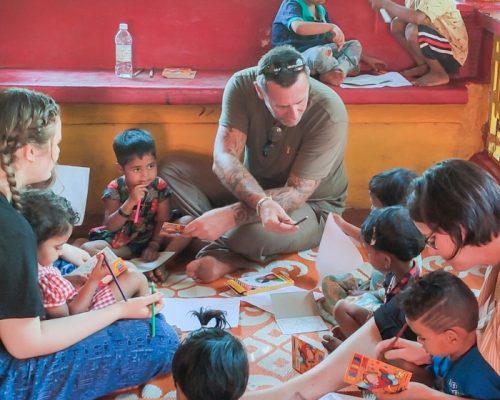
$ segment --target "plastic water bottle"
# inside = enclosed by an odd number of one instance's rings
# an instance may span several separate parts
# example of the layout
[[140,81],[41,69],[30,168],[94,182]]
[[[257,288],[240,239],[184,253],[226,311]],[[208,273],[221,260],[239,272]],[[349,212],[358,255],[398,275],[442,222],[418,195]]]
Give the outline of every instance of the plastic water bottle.
[[119,30],[115,37],[116,52],[115,75],[122,78],[132,78],[133,73],[132,60],[132,37],[128,30],[128,25],[125,23],[119,23]]

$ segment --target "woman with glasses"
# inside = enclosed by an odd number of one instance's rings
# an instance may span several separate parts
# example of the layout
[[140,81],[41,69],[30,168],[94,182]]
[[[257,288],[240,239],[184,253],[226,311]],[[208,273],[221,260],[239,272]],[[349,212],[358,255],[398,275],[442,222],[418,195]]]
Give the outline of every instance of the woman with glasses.
[[[488,173],[468,161],[452,159],[435,164],[416,179],[413,192],[410,196],[408,205],[410,213],[420,231],[428,238],[427,242],[434,253],[441,256],[458,272],[482,265],[488,266],[478,300],[480,307],[480,320],[478,328],[478,346],[485,359],[499,374],[500,364],[498,349],[500,341],[499,277],[500,267],[500,186]],[[306,399],[317,399],[322,395],[342,388],[344,373],[354,351],[373,357],[381,353],[389,360],[404,359],[420,366],[429,362],[429,357],[420,343],[399,339],[394,349],[386,351],[395,341],[391,338],[382,341],[376,321],[373,317],[341,345],[324,361],[308,372],[278,387],[246,394],[245,399],[257,399],[261,400],[288,399],[297,394]],[[391,400],[408,398],[421,399],[444,398],[444,394],[419,383],[411,383],[407,390],[396,395],[385,395]]]
[[[182,205],[185,211],[197,218],[185,227],[184,234],[214,242],[200,251],[197,259],[188,264],[186,270],[191,277],[206,282],[217,279],[237,268],[254,267],[276,255],[304,250],[318,245],[329,212],[341,213],[345,203],[347,181],[343,161],[347,136],[347,113],[342,100],[330,88],[311,78],[301,54],[290,46],[282,46],[271,50],[259,61],[258,66],[237,72],[225,86],[220,122],[214,145],[213,174],[211,160],[204,160],[199,157],[170,159],[160,174],[172,182],[175,200]],[[298,226],[296,222],[306,217],[305,221]]]

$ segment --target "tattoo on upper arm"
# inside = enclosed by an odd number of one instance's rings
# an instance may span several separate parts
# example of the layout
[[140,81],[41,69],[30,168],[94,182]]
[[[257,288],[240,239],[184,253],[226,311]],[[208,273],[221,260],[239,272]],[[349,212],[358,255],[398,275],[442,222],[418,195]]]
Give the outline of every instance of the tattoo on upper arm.
[[224,151],[229,153],[238,159],[242,156],[245,144],[246,144],[246,137],[241,131],[230,128],[225,128],[222,133],[222,143]]

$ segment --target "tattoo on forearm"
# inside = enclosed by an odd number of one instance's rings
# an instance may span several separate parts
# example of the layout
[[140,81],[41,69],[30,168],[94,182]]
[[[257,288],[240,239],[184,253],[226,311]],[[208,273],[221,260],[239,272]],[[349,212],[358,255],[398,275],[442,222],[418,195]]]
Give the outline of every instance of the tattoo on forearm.
[[317,180],[305,179],[294,176],[290,176],[285,187],[283,188],[269,190],[269,193],[273,198],[276,201],[282,206],[285,211],[290,212],[303,206],[310,196],[316,189],[319,185],[320,181]]
[[238,226],[258,221],[259,219],[256,214],[254,210],[242,203],[236,203],[231,206],[233,210],[235,221]]

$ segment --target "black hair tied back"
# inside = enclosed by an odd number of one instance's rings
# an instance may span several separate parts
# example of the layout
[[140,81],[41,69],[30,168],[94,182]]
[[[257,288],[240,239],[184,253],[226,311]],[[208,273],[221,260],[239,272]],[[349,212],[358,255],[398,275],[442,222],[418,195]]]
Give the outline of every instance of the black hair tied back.
[[214,328],[223,329],[230,326],[228,322],[226,317],[227,313],[225,311],[208,309],[209,308],[200,308],[200,311],[192,311],[191,314],[197,317],[202,327],[202,328],[206,328],[209,322],[214,318],[216,322]]

